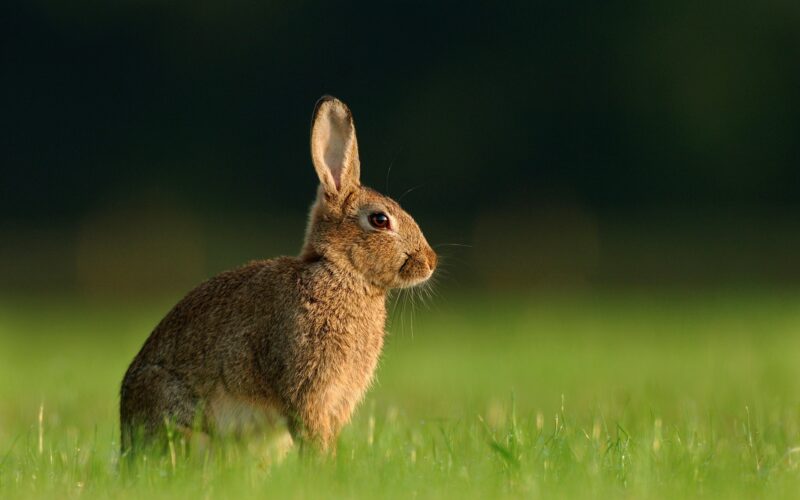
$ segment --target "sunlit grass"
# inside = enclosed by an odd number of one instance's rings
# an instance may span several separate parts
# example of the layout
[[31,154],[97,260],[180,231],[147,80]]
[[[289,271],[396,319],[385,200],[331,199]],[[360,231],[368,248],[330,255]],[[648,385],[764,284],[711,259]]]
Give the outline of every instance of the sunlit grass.
[[118,385],[128,362],[173,299],[144,305],[96,303],[57,299],[0,301],[0,498],[59,497],[368,497],[617,497],[644,498],[792,496],[800,489],[800,296],[786,293],[618,294],[606,293],[556,296],[458,297],[444,292],[428,309],[416,309],[412,329],[409,305],[397,307],[376,384],[343,434],[335,457],[310,457],[291,452],[281,461],[269,440],[255,439],[244,443],[218,442],[199,453],[176,438],[170,453],[138,457],[133,468],[119,467]]

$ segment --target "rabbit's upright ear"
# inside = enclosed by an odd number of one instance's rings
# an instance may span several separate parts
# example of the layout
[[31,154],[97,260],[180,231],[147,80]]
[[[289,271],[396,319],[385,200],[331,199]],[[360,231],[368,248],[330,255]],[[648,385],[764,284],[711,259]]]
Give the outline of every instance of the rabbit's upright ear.
[[311,136],[311,154],[315,169],[326,194],[330,198],[338,198],[341,194],[349,192],[360,185],[360,166],[355,128],[350,110],[344,103],[331,96],[323,96],[317,103],[314,111]]

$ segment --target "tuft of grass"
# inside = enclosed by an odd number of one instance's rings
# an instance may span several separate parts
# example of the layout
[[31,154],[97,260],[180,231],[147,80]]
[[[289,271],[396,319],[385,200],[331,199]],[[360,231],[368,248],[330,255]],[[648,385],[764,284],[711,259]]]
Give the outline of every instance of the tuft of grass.
[[119,382],[131,358],[170,303],[129,305],[88,303],[65,299],[0,301],[0,498],[171,498],[176,497],[233,498],[266,497],[427,498],[548,497],[595,498],[788,497],[800,490],[800,298],[791,293],[746,293],[631,295],[604,293],[576,296],[439,297],[428,310],[415,311],[413,339],[399,315],[392,318],[386,352],[373,390],[343,434],[335,457],[304,456],[294,451],[281,458],[274,438],[256,437],[241,442],[215,441],[200,451],[173,434],[166,453],[138,455],[131,467],[120,466],[117,407]]

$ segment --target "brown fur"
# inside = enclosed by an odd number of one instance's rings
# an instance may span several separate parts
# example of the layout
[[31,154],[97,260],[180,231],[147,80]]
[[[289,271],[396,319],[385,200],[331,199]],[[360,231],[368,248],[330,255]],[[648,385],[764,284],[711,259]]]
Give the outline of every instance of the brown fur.
[[[198,424],[205,433],[243,432],[285,419],[295,440],[307,441],[327,450],[369,386],[383,345],[387,293],[390,288],[412,286],[428,279],[436,266],[436,256],[412,218],[394,201],[360,185],[357,141],[350,111],[337,99],[324,96],[316,105],[312,128],[312,159],[320,181],[317,198],[310,212],[306,237],[300,256],[259,261],[219,274],[197,287],[178,303],[157,326],[131,364],[122,382],[120,411],[124,449],[132,448],[135,429],[141,429],[147,439],[160,434],[168,420],[184,431]],[[368,225],[367,215],[379,211],[390,215],[393,230],[377,230]]]

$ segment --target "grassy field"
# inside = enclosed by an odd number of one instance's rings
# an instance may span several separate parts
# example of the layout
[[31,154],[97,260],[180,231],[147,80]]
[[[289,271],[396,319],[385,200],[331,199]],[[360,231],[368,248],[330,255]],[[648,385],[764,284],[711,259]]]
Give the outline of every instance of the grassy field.
[[800,295],[785,292],[617,294],[608,292],[581,295],[485,297],[458,297],[445,293],[430,309],[418,308],[414,313],[398,304],[376,384],[343,434],[335,458],[314,458],[293,453],[277,462],[268,442],[218,443],[202,455],[185,451],[177,442],[172,454],[146,459],[130,471],[118,468],[118,385],[128,362],[174,298],[150,303],[114,304],[68,300],[23,300],[9,297],[0,302],[0,498],[58,497],[239,498],[254,496],[299,498],[568,497],[628,498],[739,497],[792,497],[800,490]]

